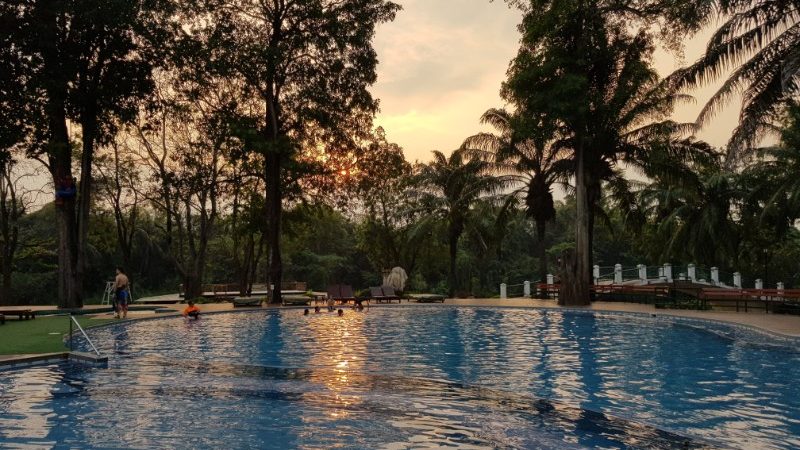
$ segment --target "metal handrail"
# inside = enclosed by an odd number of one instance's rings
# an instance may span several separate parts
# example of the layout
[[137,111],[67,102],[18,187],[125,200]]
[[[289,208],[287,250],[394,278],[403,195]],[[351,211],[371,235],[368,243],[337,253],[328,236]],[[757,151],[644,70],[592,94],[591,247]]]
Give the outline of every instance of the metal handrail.
[[91,347],[98,356],[101,356],[101,353],[100,353],[79,323],[71,313],[69,316],[71,320],[70,323],[70,350],[73,351],[72,339],[73,333],[72,322],[76,325],[83,335]]

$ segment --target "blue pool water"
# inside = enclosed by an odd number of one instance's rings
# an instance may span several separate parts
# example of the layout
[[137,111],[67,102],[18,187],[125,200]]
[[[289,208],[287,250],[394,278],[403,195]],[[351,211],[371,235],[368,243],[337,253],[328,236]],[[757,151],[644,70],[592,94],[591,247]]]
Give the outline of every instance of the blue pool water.
[[195,323],[173,318],[121,324],[90,331],[93,341],[111,358],[107,368],[60,364],[0,372],[0,447],[151,448],[426,448],[446,446],[469,448],[682,448],[724,447],[766,449],[800,448],[800,353],[763,335],[729,337],[731,330],[716,325],[713,331],[665,319],[626,315],[607,315],[524,309],[444,307],[378,307],[364,313],[347,310],[342,318],[326,313],[304,317],[299,309],[210,315]]

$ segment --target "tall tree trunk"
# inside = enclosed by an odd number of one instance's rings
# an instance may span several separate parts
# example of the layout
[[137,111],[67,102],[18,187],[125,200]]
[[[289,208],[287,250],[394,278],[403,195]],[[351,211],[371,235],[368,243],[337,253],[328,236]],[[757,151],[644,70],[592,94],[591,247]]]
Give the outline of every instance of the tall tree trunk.
[[0,287],[0,305],[11,305],[11,298],[12,276],[12,268],[11,264],[4,264],[2,268],[2,287]]
[[83,299],[83,289],[84,275],[87,264],[85,247],[88,239],[89,217],[91,205],[92,175],[92,165],[96,127],[95,114],[89,110],[82,121],[82,136],[83,142],[81,160],[81,170],[78,196],[77,227],[77,233],[75,245],[76,253],[75,258],[76,264],[75,277],[72,283],[75,297],[79,299]]
[[449,256],[450,260],[449,277],[449,294],[451,298],[455,295],[456,287],[456,270],[457,248],[459,237],[459,233],[452,229],[449,232]]
[[590,291],[589,293],[591,271],[590,262],[590,254],[591,250],[589,241],[590,237],[589,222],[589,203],[586,179],[586,155],[581,143],[576,150],[577,156],[576,191],[576,216],[575,225],[576,236],[575,261],[564,261],[564,273],[567,277],[562,274],[561,287],[559,295],[559,305],[590,305]]
[[184,296],[184,300],[192,300],[198,298],[202,296],[202,287],[200,279],[197,274],[193,273],[186,273],[183,278]]
[[548,265],[545,241],[546,221],[542,220],[536,220],[537,244],[537,251],[539,259],[539,278],[542,283],[546,282],[548,271]]
[[[44,73],[48,80],[46,87],[47,101],[45,109],[48,125],[48,152],[50,169],[56,190],[72,182],[72,152],[67,125],[66,99],[67,95],[67,82],[64,78],[64,69],[61,64],[58,44],[61,40],[58,34],[59,25],[56,6],[42,4],[40,21],[44,24],[40,38],[42,45],[42,57],[44,65]],[[62,197],[56,204],[56,218],[59,242],[58,247],[58,307],[63,308],[71,308],[82,307],[82,301],[76,288],[77,270],[77,251],[78,247],[75,211],[75,195]]]
[[[78,296],[79,292],[75,285],[78,276],[77,271],[77,252],[78,248],[75,209],[75,195],[62,197],[57,203],[56,212],[56,217],[59,241],[58,248],[58,304],[60,308],[82,308],[82,299]],[[49,110],[51,169],[56,190],[72,182],[71,151],[66,123],[66,114],[63,100],[51,94],[51,98]]]

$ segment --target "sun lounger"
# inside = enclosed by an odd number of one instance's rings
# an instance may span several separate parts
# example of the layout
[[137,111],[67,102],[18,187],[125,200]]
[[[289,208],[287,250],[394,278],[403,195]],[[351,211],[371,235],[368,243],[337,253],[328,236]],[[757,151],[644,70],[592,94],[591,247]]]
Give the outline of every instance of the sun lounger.
[[382,287],[371,287],[369,288],[370,292],[370,298],[375,301],[379,303],[380,303],[387,300],[386,299],[381,288]]
[[419,303],[427,303],[440,302],[444,303],[445,299],[445,296],[437,294],[410,294],[409,297]]
[[249,306],[252,307],[261,305],[263,301],[263,297],[235,297],[232,301],[234,307],[245,307]]
[[286,306],[287,305],[293,306],[304,305],[309,305],[312,298],[306,295],[296,294],[291,294],[289,295],[282,295],[282,304]]
[[396,300],[397,300],[399,304],[401,301],[401,297],[397,295],[393,287],[385,285],[381,287],[385,300],[390,302]]
[[32,310],[28,309],[15,309],[13,310],[9,309],[5,309],[0,312],[5,316],[18,316],[19,320],[35,319],[35,314]]
[[356,302],[356,297],[354,296],[352,287],[348,285],[341,285],[338,284],[334,285],[329,285],[327,291],[329,299],[332,299],[336,302],[342,304],[350,302]]
[[356,298],[354,294],[353,289],[350,285],[341,285],[341,297],[337,300],[342,303],[355,302]]
[[401,298],[397,296],[394,290],[391,286],[384,286],[380,287],[370,287],[370,297],[379,303],[396,301],[400,302]]

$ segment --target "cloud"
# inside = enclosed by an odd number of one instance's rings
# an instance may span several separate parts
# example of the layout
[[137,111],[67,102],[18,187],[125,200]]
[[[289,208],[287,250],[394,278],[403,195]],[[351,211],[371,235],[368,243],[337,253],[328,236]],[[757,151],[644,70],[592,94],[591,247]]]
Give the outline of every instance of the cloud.
[[[378,81],[372,89],[373,95],[380,99],[381,110],[375,122],[384,127],[390,140],[401,145],[409,159],[430,160],[430,150],[437,149],[448,153],[459,146],[464,138],[484,129],[479,123],[479,116],[489,108],[503,106],[499,91],[510,62],[518,50],[520,37],[517,27],[522,13],[509,7],[501,0],[398,0],[404,6],[394,22],[382,25],[377,31],[375,45],[380,63],[378,67]],[[686,41],[685,59],[679,62],[673,54],[660,50],[656,52],[653,63],[662,76],[700,57],[713,30],[709,28]],[[738,121],[738,103],[734,101],[700,133],[699,137],[717,146],[724,145]],[[676,110],[675,119],[683,121],[693,121],[702,106],[718,86],[707,86],[695,91],[696,103],[682,106]]]
[[382,25],[377,32],[375,44],[379,59],[378,81],[371,91],[381,100],[381,111],[376,122],[386,128],[389,138],[404,147],[409,158],[427,160],[431,149],[439,149],[447,152],[458,147],[465,137],[479,130],[479,117],[488,108],[501,105],[499,90],[509,63],[518,48],[519,35],[516,27],[522,15],[499,1],[492,3],[484,0],[408,0],[402,2],[403,8],[394,22]]

